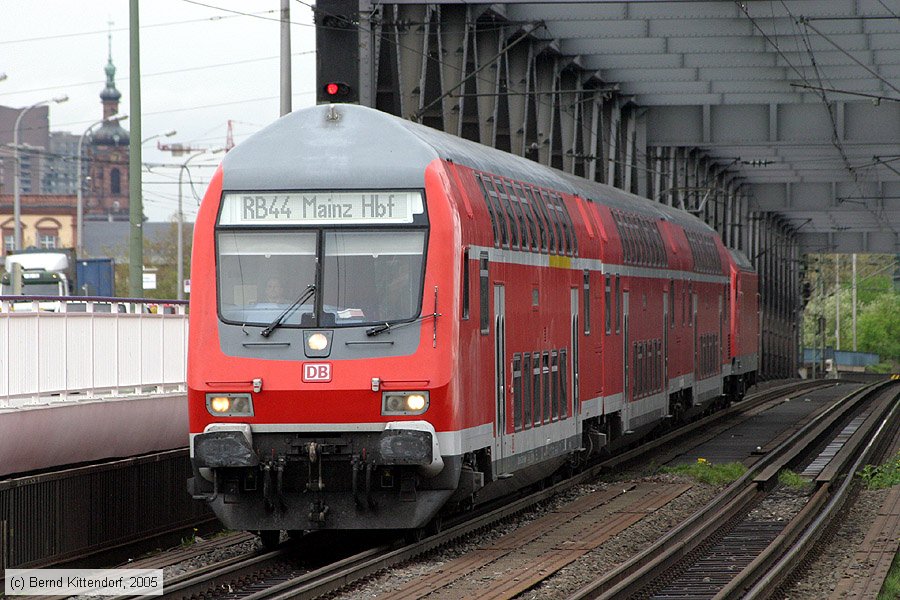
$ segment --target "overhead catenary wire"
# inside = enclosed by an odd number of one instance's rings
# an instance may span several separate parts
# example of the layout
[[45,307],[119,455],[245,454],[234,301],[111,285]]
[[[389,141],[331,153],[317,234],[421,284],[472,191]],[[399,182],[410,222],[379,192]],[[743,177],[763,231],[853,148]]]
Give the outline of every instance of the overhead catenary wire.
[[[235,66],[278,59],[278,56],[271,56],[232,61],[208,65],[203,65],[141,74],[142,79],[185,73],[218,68]],[[77,87],[103,85],[105,81],[99,79],[85,82],[62,84],[37,88],[33,88],[0,93],[0,96],[8,96],[41,91],[55,91]],[[292,53],[291,56],[301,56],[315,54],[315,49]],[[125,85],[128,81],[128,77],[124,75],[115,79],[117,83]]]

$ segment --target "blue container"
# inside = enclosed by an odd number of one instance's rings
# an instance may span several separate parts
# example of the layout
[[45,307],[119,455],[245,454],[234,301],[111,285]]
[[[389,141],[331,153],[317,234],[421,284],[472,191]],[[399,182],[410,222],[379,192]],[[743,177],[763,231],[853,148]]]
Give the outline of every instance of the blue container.
[[114,260],[110,258],[79,259],[76,264],[76,283],[73,290],[74,295],[87,296],[112,297],[115,295],[115,275]]

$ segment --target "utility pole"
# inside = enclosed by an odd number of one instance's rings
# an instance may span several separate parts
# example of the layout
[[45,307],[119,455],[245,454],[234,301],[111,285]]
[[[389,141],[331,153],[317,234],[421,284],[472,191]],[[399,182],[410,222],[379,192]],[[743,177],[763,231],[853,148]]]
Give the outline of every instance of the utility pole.
[[291,0],[281,0],[281,48],[280,65],[281,69],[280,96],[281,100],[280,105],[280,116],[284,116],[292,111],[292,101],[291,90],[292,86],[291,77],[290,1]]
[[137,298],[143,297],[143,232],[142,187],[141,118],[140,75],[139,0],[129,0],[130,66],[129,78],[130,106],[130,114],[132,121],[129,144],[129,200],[130,232],[129,255],[129,296]]
[[852,257],[852,327],[853,351],[857,352],[857,254],[853,252]]
[[840,350],[840,254],[835,254],[835,299],[836,303],[835,344],[835,351]]

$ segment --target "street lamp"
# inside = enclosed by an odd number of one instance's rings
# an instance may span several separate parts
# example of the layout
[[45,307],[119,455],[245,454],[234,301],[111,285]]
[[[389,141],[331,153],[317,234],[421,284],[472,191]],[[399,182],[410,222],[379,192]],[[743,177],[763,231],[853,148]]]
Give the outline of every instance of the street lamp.
[[95,127],[102,124],[107,121],[117,120],[117,123],[127,119],[128,115],[121,115],[113,114],[106,119],[102,119],[95,122],[88,127],[79,138],[77,149],[77,204],[76,229],[77,245],[76,256],[79,258],[83,257],[83,169],[82,165],[83,155],[83,144],[85,139]]
[[163,133],[158,134],[145,138],[141,141],[141,145],[145,145],[148,142],[161,137],[171,137],[177,134],[177,132],[174,128]]
[[[187,170],[189,162],[195,158],[206,153],[208,151],[204,149],[190,156],[184,160],[179,169],[178,198],[177,225],[178,223],[177,242],[177,300],[184,300],[183,280],[184,282],[183,263],[184,244],[183,241],[183,223],[184,219],[183,210],[183,197],[182,186],[183,174]],[[216,148],[208,152],[213,154],[222,152],[224,148]]]
[[67,95],[62,95],[33,104],[20,111],[14,126],[14,139],[13,143],[14,151],[14,250],[22,250],[22,230],[20,196],[20,169],[19,146],[19,127],[24,116],[32,109],[52,102],[57,103],[65,102],[69,99]]

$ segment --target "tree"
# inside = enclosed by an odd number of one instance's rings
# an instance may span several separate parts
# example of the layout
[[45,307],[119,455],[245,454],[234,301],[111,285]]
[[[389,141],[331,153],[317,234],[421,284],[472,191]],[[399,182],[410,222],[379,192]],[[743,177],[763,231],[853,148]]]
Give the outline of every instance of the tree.
[[[805,308],[802,330],[804,347],[819,347],[822,343],[818,334],[818,320],[821,315],[825,318],[825,345],[834,348],[836,344],[835,334],[836,302],[840,302],[841,323],[840,332],[842,350],[852,350],[852,300],[851,261],[845,256],[840,259],[839,292],[835,292],[835,260],[833,255],[814,255],[807,258],[807,262],[810,266],[806,275],[811,287],[811,297]],[[896,258],[892,255],[859,255],[857,263],[857,347],[859,351],[878,353],[884,359],[898,356],[892,344],[884,344],[882,336],[876,332],[878,319],[884,319],[886,329],[892,321],[889,311],[892,302],[900,302],[900,296],[893,288],[891,276],[896,266]],[[863,332],[862,316],[871,312],[874,316],[870,316],[870,326]]]
[[[143,252],[145,267],[156,268],[157,284],[155,290],[145,290],[144,297],[154,299],[177,299],[177,223],[172,221],[163,233],[152,238],[144,237]],[[184,268],[185,278],[189,278],[193,227],[193,223],[185,223],[184,230]],[[116,264],[116,290],[128,290],[129,267],[128,263]]]
[[879,354],[882,360],[900,361],[900,293],[886,292],[867,305],[858,317],[858,328],[859,350]]

